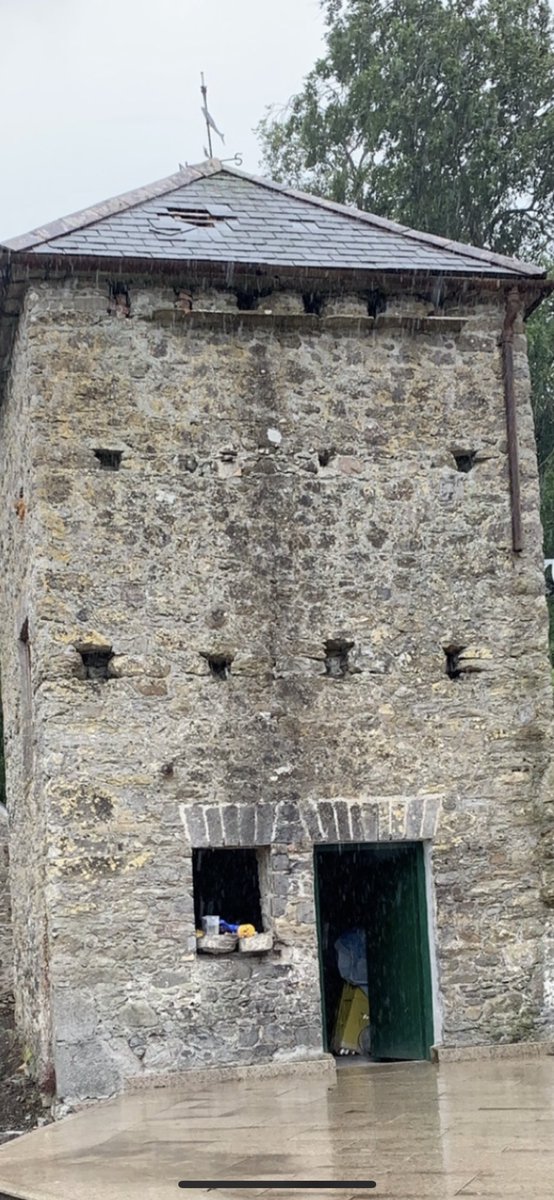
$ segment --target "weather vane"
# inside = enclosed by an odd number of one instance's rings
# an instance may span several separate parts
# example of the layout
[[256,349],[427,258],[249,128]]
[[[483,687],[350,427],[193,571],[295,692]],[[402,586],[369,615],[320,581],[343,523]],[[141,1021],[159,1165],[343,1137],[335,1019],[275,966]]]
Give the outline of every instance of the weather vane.
[[206,124],[208,144],[208,151],[204,146],[204,153],[206,157],[213,158],[212,134],[212,130],[220,137],[223,144],[225,144],[225,139],[223,134],[218,128],[207,107],[207,88],[204,77],[204,73],[202,71],[201,76],[202,111]]
[[[201,74],[201,85],[202,105],[201,109],[206,125],[208,146],[203,148],[204,157],[211,160],[213,156],[212,131],[216,133],[225,146],[225,139],[223,134],[217,126],[207,107],[207,88],[204,77],[203,71]],[[236,152],[235,155],[226,159],[219,160],[223,162],[233,163],[237,167],[241,167],[243,159],[242,154]],[[188,167],[188,162],[183,163],[179,162],[179,170],[182,171]]]

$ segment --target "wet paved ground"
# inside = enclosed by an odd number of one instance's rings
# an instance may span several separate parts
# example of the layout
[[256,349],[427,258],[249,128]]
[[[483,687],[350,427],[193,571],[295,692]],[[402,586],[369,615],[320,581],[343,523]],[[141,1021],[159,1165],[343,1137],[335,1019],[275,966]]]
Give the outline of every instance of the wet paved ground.
[[[438,1068],[424,1063],[373,1067],[346,1066],[338,1070],[337,1085],[330,1088],[322,1078],[278,1078],[248,1082],[227,1082],[195,1089],[191,1086],[137,1093],[109,1102],[27,1135],[0,1150],[0,1193],[32,1200],[162,1200],[188,1196],[197,1200],[207,1192],[177,1190],[178,1179],[377,1180],[377,1190],[353,1192],[349,1187],[324,1193],[332,1200],[352,1196],[382,1198],[519,1197],[523,1200],[551,1200],[554,1196],[554,1058],[447,1064]],[[320,1190],[269,1191],[262,1181],[257,1189],[239,1192],[225,1185],[210,1194],[217,1200],[233,1197],[320,1198]]]

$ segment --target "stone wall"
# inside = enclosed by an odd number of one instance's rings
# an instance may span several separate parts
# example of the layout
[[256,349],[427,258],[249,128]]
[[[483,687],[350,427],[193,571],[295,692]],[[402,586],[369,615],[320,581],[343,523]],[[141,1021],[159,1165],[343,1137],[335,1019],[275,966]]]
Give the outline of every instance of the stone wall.
[[0,805],[0,996],[13,991],[13,945],[11,921],[11,910],[9,882],[8,833],[7,813],[3,805]]
[[47,851],[43,804],[43,762],[41,748],[46,731],[36,719],[35,691],[40,685],[33,645],[36,615],[35,580],[43,581],[46,529],[34,498],[35,408],[41,404],[34,366],[28,357],[27,322],[33,316],[27,312],[22,320],[15,347],[11,379],[0,410],[0,472],[2,480],[2,521],[0,525],[0,651],[7,804],[10,815],[10,873],[13,927],[16,1017],[25,1054],[45,1089],[50,1086],[52,1078],[47,930],[44,885],[44,865]]
[[[131,288],[131,319],[108,316],[102,286],[50,283],[29,292],[24,323],[27,361],[16,358],[15,377],[26,369],[33,433],[25,442],[32,488],[33,571],[30,604],[37,791],[46,819],[49,975],[58,1094],[69,1097],[108,1095],[127,1077],[197,1066],[321,1054],[321,1023],[313,887],[313,841],[423,838],[431,842],[444,1042],[455,1045],[543,1035],[543,908],[540,902],[536,798],[545,764],[551,707],[537,478],[524,337],[516,338],[525,551],[516,558],[511,551],[504,405],[498,341],[504,310],[498,297],[458,313],[467,323],[409,329],[401,318],[370,331],[356,297],[335,306],[335,322],[302,317],[298,296],[272,298],[268,312],[237,314],[233,293],[196,297],[192,321],[176,311],[164,290]],[[205,845],[271,845],[265,900],[276,948],[264,957],[202,958],[195,949],[191,852]],[[12,804],[21,811],[17,857],[30,825],[18,766],[11,768]],[[111,653],[105,681],[86,679],[82,655],[95,649]],[[9,554],[2,609],[17,630],[11,597],[22,594]],[[13,648],[4,635],[2,675],[16,681]],[[120,451],[119,470],[104,469],[94,450]],[[209,656],[231,663],[229,673],[212,674]],[[7,511],[18,480],[5,481]],[[18,989],[26,983],[20,952]]]

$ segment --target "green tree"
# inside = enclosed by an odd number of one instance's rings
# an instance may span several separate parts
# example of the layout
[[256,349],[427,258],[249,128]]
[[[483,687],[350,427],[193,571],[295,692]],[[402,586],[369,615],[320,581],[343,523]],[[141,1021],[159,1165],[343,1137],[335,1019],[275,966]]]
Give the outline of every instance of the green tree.
[[528,322],[527,329],[530,365],[532,381],[534,416],[542,497],[542,517],[545,553],[547,557],[554,558],[554,299],[545,300]]
[[554,210],[554,45],[548,0],[322,0],[326,21],[326,54],[316,62],[299,92],[279,117],[270,111],[258,128],[265,165],[273,177],[403,222],[413,227],[509,253],[542,252],[551,238]]
[[[548,298],[528,321],[527,329],[537,450],[541,493],[541,518],[543,527],[545,558],[554,559],[554,298]],[[550,626],[550,647],[551,659],[554,665],[554,581],[550,573],[547,577]]]

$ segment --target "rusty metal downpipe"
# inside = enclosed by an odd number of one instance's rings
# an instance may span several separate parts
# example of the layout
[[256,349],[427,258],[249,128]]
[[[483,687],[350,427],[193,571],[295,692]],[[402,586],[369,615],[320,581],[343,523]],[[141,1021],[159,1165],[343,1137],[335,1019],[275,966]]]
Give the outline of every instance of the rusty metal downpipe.
[[517,434],[517,420],[514,378],[514,331],[515,323],[520,313],[521,300],[518,288],[512,288],[508,293],[506,299],[506,311],[500,341],[502,352],[502,362],[506,419],[508,456],[511,502],[512,548],[515,553],[521,553],[523,546],[518,437]]

